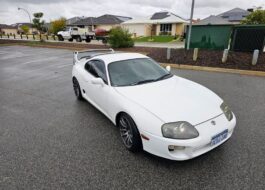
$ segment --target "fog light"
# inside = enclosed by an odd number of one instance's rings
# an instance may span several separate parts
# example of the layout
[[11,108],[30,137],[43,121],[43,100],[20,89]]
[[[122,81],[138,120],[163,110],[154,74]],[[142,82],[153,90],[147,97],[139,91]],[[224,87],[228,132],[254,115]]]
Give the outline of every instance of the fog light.
[[168,148],[169,151],[182,150],[186,149],[185,148],[184,146],[181,146],[169,145]]

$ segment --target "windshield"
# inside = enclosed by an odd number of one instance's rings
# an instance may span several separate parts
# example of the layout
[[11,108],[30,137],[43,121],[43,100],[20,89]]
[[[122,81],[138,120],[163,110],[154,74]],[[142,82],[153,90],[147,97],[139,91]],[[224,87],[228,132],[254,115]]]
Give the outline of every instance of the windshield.
[[142,84],[156,81],[171,77],[172,75],[165,69],[159,65],[154,61],[152,59],[146,58],[139,58],[137,59],[133,59],[114,62],[109,64],[108,69],[109,73],[110,81],[113,86],[123,86],[138,85]]
[[62,30],[65,31],[69,31],[71,29],[68,27],[66,27]]

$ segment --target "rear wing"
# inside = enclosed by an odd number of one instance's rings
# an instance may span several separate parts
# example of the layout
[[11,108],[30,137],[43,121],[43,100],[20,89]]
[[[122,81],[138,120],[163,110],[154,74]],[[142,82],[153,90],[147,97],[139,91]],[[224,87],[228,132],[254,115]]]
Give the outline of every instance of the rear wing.
[[75,51],[73,54],[73,64],[74,64],[84,58],[89,59],[96,56],[101,55],[114,53],[115,51],[113,49],[109,48],[110,49],[94,49],[82,51]]

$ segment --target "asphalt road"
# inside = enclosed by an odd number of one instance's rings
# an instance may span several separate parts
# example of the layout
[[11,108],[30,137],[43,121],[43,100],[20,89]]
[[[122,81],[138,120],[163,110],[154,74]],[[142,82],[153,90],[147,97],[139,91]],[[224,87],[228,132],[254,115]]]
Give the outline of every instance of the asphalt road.
[[265,78],[216,73],[180,70],[172,71],[178,75],[193,80],[206,86],[224,98],[232,108],[237,117],[237,126],[233,136],[228,142],[208,153],[189,161],[180,162],[172,161],[157,157],[144,152],[133,154],[123,148],[118,129],[103,115],[87,102],[80,102],[76,100],[72,89],[71,78],[72,52],[67,50],[36,48],[18,46],[0,47],[0,189],[118,189],[265,189],[265,114]]

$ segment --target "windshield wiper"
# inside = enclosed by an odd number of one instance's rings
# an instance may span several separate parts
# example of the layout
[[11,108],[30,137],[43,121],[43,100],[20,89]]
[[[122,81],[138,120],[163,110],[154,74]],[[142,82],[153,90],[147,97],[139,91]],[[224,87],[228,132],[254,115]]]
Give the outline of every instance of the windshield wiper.
[[137,85],[147,83],[157,81],[154,79],[147,79],[145,80],[139,81],[135,83],[131,84],[132,85]]
[[154,80],[154,81],[158,81],[163,79],[171,77],[173,75],[170,73],[166,73],[168,74],[163,75],[160,77]]
[[171,77],[173,75],[170,73],[166,73],[168,74],[163,75],[160,77],[156,79],[148,79],[140,81],[130,84],[131,86],[135,85],[144,84],[146,83],[158,81],[163,79]]

